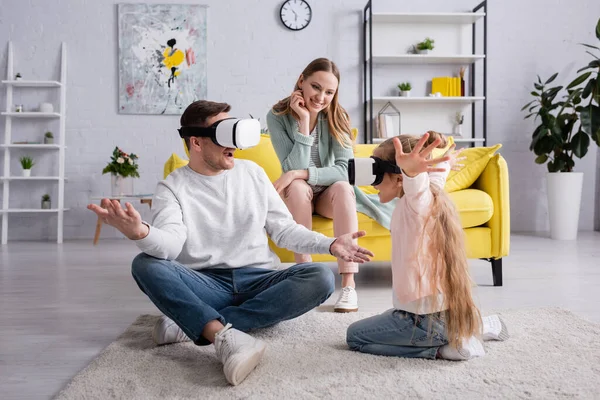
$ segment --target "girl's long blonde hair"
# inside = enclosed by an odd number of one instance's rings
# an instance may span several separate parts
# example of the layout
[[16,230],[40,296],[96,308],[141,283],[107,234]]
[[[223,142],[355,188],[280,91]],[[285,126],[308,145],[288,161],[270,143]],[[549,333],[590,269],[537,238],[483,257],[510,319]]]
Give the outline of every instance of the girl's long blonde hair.
[[[338,96],[339,90],[336,90],[332,100],[328,107],[321,111],[326,117],[328,121],[329,131],[336,141],[345,147],[351,147],[353,142],[351,135],[349,116],[343,107],[338,103]],[[326,58],[317,58],[307,65],[302,73],[302,77],[306,79],[316,72],[324,71],[332,73],[337,79],[339,89],[340,74],[338,69],[334,62]],[[290,95],[277,103],[272,108],[275,115],[292,114],[296,120],[300,118],[292,109],[290,103]],[[299,78],[294,87],[294,91],[299,90]]]
[[[481,334],[481,315],[472,298],[472,287],[465,247],[464,232],[455,206],[442,187],[432,184],[430,188],[433,195],[433,201],[429,214],[425,217],[424,226],[417,252],[421,252],[425,236],[428,235],[429,245],[427,250],[433,261],[426,269],[427,277],[434,294],[443,293],[447,336],[450,344],[455,347],[459,345],[461,339]],[[376,151],[379,157],[395,164],[395,150],[392,139],[388,139],[379,146]],[[400,135],[399,137],[404,153],[410,153],[419,140],[420,136]],[[436,132],[430,130],[427,145],[433,143],[439,136],[443,141],[437,148],[444,148],[447,144],[446,137]],[[435,304],[438,296],[433,296]],[[437,307],[438,303],[432,306]]]

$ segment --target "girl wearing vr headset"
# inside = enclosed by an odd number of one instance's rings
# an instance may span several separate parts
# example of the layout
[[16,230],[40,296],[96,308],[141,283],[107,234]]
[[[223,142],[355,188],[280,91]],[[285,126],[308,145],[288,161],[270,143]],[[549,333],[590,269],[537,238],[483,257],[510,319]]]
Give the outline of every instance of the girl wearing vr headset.
[[393,308],[382,314],[353,323],[347,330],[347,342],[351,349],[378,355],[457,360],[465,360],[485,354],[479,337],[483,327],[483,340],[504,340],[508,338],[508,332],[502,320],[496,315],[481,318],[480,313],[473,300],[462,226],[455,206],[443,190],[450,167],[458,166],[453,146],[443,157],[434,159],[430,156],[434,148],[445,148],[447,143],[443,135],[430,131],[421,137],[404,135],[387,140],[374,150],[373,155],[389,165],[400,167],[396,173],[385,173],[383,180],[375,185],[382,202],[388,202],[399,197],[392,218],[391,226],[392,244]]
[[[304,70],[297,80],[292,94],[275,104],[267,115],[267,123],[273,146],[282,166],[283,174],[274,184],[297,223],[311,229],[313,212],[333,220],[335,237],[358,230],[357,210],[367,215],[388,229],[392,207],[382,207],[375,194],[370,196],[348,184],[348,159],[353,158],[353,142],[348,114],[338,102],[339,70],[333,62],[325,58],[319,58],[312,61]],[[358,301],[355,289],[354,274],[358,272],[358,264],[350,262],[338,261],[338,270],[342,277],[342,292],[334,307],[335,312],[352,312],[358,310]],[[311,262],[311,256],[307,254],[295,254],[296,263]]]

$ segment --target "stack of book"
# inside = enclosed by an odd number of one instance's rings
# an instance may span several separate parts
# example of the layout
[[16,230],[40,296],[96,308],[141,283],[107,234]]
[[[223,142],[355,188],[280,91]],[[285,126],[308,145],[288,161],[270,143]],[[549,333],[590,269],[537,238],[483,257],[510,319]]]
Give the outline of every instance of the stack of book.
[[432,80],[432,94],[441,93],[442,96],[449,97],[455,97],[464,96],[464,81],[459,77],[433,77]]

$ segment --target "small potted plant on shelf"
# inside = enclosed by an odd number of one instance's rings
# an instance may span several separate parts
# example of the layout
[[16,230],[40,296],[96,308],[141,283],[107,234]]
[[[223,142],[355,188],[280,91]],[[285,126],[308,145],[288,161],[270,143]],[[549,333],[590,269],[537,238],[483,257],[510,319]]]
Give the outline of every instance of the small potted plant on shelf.
[[428,37],[426,39],[416,45],[416,52],[419,54],[428,54],[431,50],[435,49],[433,45],[435,41]]
[[22,79],[22,77],[20,73],[17,73],[15,76],[15,80],[18,81]]
[[462,137],[462,126],[464,122],[464,116],[461,112],[457,112],[455,115],[455,132],[453,136],[458,137]]
[[41,203],[41,208],[44,209],[51,209],[51,199],[49,194],[45,194],[42,196]]
[[45,133],[44,138],[44,144],[52,144],[54,143],[53,139],[54,139],[52,132],[49,131]]
[[400,91],[400,96],[405,97],[410,97],[410,92],[412,88],[410,83],[408,82],[404,82],[397,85]]
[[31,176],[31,170],[32,168],[35,164],[32,158],[28,156],[24,156],[20,158],[20,162],[23,170],[23,177],[27,177]]

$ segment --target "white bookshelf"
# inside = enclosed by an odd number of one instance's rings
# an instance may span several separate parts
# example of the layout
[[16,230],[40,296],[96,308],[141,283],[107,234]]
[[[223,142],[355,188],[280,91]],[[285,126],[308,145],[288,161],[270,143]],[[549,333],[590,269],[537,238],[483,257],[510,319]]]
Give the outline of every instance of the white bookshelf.
[[15,87],[30,87],[34,88],[45,87],[60,87],[62,86],[61,82],[57,81],[46,81],[24,80],[4,80],[0,82],[5,85],[9,85]]
[[[486,94],[487,56],[487,8],[485,0],[475,6],[471,12],[375,12],[380,3],[376,0],[368,0],[363,13],[363,48],[364,142],[378,143],[385,139],[377,138],[377,122],[379,112],[385,108],[387,114],[391,103],[400,115],[394,118],[394,134],[423,132],[429,130],[444,132],[459,132],[455,122],[457,112],[464,116],[461,142],[474,146],[486,143]],[[464,96],[431,97],[431,78],[443,76],[458,77],[461,67],[465,67]],[[426,54],[414,54],[414,45],[428,37],[435,40],[434,49]],[[410,82],[412,86],[411,97],[400,97],[397,85],[402,82]]]
[[440,55],[404,54],[406,55],[387,55],[373,56],[372,61],[376,64],[400,64],[413,65],[436,64],[461,65],[474,63],[474,62],[485,59],[485,55],[481,54],[475,55],[462,55],[458,54]]
[[[7,59],[7,79],[0,81],[6,92],[6,110],[0,114],[5,120],[4,136],[0,147],[4,154],[4,163],[0,182],[2,182],[2,206],[0,210],[0,215],[2,219],[1,232],[1,244],[7,244],[8,236],[9,214],[34,213],[57,215],[57,243],[63,243],[63,232],[64,212],[68,210],[64,204],[65,176],[65,154],[66,92],[67,66],[67,47],[65,42],[61,44],[60,80],[14,80],[15,69],[14,65],[13,44],[9,41]],[[10,196],[11,182],[23,182],[21,184],[35,184],[41,182],[54,182],[57,186],[57,199],[51,200],[55,208],[50,209],[10,208]],[[39,152],[47,151],[57,157],[58,167],[58,176],[16,176],[11,170],[11,159],[13,151],[32,150]],[[27,88],[42,89],[54,89],[59,90],[59,103],[58,111],[49,113],[37,112],[15,112],[15,107],[13,99],[14,92],[18,90],[27,90]],[[41,119],[37,124],[43,124],[43,120],[58,120],[59,127],[58,132],[58,144],[15,143],[21,138],[13,137],[13,125],[18,129],[19,121],[24,119]]]
[[50,113],[38,112],[2,112],[1,115],[13,118],[60,118],[62,114],[55,112]]
[[481,96],[466,96],[462,97],[458,96],[454,97],[415,97],[385,96],[380,97],[374,97],[372,102],[381,103],[385,103],[389,102],[398,103],[442,103],[440,104],[448,103],[452,103],[465,105],[469,105],[475,102],[479,102],[484,100],[485,98]]
[[471,24],[476,22],[485,16],[485,12],[445,13],[372,13],[373,22],[378,23],[407,23],[430,24]]

